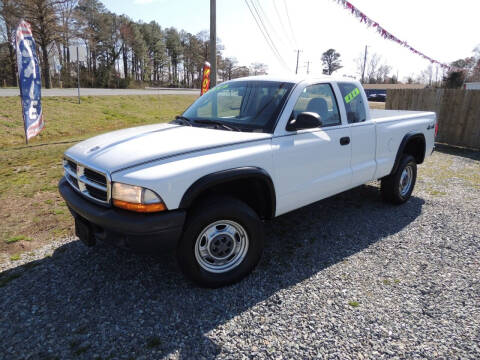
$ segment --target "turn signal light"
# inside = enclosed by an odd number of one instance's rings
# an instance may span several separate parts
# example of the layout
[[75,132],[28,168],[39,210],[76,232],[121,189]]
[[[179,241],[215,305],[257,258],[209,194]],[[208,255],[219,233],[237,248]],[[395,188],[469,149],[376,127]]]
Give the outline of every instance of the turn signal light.
[[114,199],[113,201],[113,205],[119,208],[125,209],[126,210],[144,213],[148,213],[164,211],[166,210],[166,206],[163,202],[159,203],[146,204],[134,203]]

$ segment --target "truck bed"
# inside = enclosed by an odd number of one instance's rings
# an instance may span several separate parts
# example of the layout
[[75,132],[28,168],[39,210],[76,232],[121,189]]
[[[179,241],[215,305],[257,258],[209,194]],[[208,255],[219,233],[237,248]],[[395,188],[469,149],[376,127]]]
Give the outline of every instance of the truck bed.
[[390,110],[370,109],[370,112],[372,120],[392,121],[400,119],[404,119],[422,116],[430,116],[435,114],[433,112],[423,111],[418,111],[396,110]]

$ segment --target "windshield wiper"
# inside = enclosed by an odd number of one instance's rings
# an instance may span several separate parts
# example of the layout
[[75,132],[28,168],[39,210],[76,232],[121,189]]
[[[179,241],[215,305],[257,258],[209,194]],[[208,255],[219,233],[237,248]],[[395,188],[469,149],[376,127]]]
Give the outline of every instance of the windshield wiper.
[[205,124],[209,124],[216,125],[222,127],[227,130],[232,131],[236,131],[241,132],[241,129],[235,126],[229,124],[229,125],[226,124],[219,121],[204,119],[200,119],[202,120],[195,120],[195,123]]
[[193,126],[192,122],[193,121],[188,118],[184,116],[180,115],[178,115],[174,118],[176,119],[171,122],[171,123],[187,125],[188,126]]

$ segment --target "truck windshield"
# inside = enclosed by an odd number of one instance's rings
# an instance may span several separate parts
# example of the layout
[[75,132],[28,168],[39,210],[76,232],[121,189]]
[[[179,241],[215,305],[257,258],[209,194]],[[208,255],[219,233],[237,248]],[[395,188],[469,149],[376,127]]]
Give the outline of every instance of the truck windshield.
[[182,115],[197,124],[201,125],[202,120],[209,120],[213,122],[221,123],[245,131],[251,131],[272,132],[277,118],[286,100],[289,93],[293,86],[293,83],[266,81],[236,81],[222,84],[221,84],[212,89],[195,101]]

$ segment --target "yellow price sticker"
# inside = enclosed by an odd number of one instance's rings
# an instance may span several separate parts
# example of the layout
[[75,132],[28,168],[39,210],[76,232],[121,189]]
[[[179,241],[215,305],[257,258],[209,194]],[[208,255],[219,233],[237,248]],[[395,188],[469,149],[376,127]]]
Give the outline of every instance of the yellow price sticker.
[[344,97],[345,101],[347,104],[349,103],[359,95],[360,95],[360,92],[358,88],[356,88],[353,90],[348,94]]

